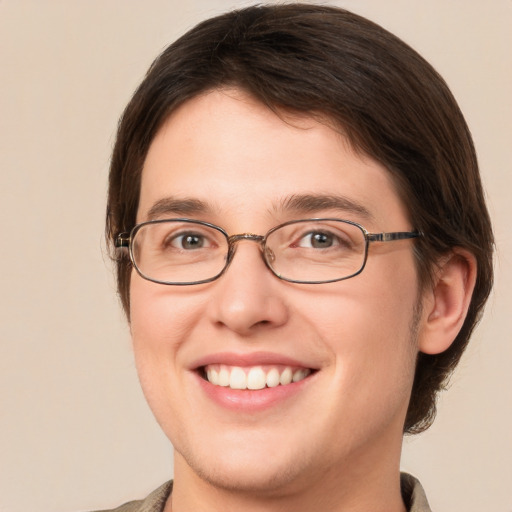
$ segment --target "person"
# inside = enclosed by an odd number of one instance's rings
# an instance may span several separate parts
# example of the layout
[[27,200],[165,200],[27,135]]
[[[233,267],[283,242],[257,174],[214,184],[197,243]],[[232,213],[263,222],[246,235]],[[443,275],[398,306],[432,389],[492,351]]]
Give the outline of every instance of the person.
[[419,481],[399,471],[402,435],[423,432],[434,420],[436,397],[461,357],[491,289],[493,238],[471,135],[456,102],[442,78],[421,56],[392,34],[367,19],[336,7],[296,4],[250,6],[204,21],[173,43],[155,60],[121,117],[111,163],[106,231],[117,269],[118,290],[130,327],[138,374],[147,401],[174,449],[174,478],[145,499],[122,505],[117,511],[350,511],[423,512],[431,510]]

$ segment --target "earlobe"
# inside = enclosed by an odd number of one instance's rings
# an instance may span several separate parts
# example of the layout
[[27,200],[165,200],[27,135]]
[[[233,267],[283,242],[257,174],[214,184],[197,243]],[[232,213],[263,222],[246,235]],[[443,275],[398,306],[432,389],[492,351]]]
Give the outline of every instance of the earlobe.
[[439,263],[436,272],[435,281],[429,291],[424,294],[423,307],[423,324],[419,338],[419,350],[427,354],[438,354],[448,349],[455,339],[463,324],[468,310],[476,280],[477,267],[474,255],[464,249],[456,248],[448,255],[443,257]]

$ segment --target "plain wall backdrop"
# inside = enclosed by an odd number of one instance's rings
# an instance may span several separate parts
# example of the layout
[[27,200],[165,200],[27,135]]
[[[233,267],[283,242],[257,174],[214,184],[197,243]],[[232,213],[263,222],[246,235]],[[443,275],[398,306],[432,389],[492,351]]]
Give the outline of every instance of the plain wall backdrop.
[[[154,57],[170,42],[201,20],[222,11],[249,3],[227,0],[0,0],[0,249],[0,512],[68,512],[116,506],[129,499],[140,498],[172,475],[172,451],[145,403],[136,378],[127,328],[117,300],[109,262],[102,241],[108,163],[118,117]],[[438,418],[429,432],[405,442],[402,468],[420,477],[435,512],[512,512],[512,387],[511,383],[512,245],[511,157],[512,135],[512,0],[428,0],[341,0],[330,2],[369,17],[405,40],[430,61],[447,81],[458,100],[473,133],[496,232],[497,247],[496,285],[482,322],[448,390],[440,400]]]

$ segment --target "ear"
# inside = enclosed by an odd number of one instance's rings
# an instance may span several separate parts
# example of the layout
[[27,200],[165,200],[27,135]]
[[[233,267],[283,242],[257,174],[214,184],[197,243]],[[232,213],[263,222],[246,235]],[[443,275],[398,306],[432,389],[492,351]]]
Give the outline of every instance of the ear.
[[423,298],[422,327],[420,331],[418,347],[420,351],[429,354],[438,354],[449,348],[459,332],[465,320],[476,281],[477,269],[476,259],[471,252],[458,248],[454,248],[451,253],[445,256],[439,261],[434,282],[431,288],[424,293]]

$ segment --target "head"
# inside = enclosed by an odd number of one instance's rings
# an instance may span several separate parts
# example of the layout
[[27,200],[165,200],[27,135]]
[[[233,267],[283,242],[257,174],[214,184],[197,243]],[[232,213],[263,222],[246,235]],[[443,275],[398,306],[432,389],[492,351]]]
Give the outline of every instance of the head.
[[[471,135],[457,104],[444,81],[428,63],[406,44],[374,23],[343,10],[324,6],[291,4],[252,7],[213,18],[198,25],[166,49],[154,62],[127,107],[120,122],[111,165],[107,218],[107,237],[110,244],[120,232],[130,231],[137,222],[143,168],[150,148],[161,128],[178,108],[210,91],[235,89],[284,118],[310,118],[339,130],[355,153],[376,162],[386,170],[406,212],[411,226],[426,235],[414,241],[413,249],[419,296],[434,283],[441,262],[454,253],[471,254],[477,266],[476,282],[465,320],[448,348],[440,353],[418,353],[410,402],[403,431],[413,433],[426,429],[434,419],[436,396],[457,364],[478,320],[492,284],[492,230],[485,204]],[[129,317],[131,262],[125,254],[116,256],[118,288],[124,309]]]

